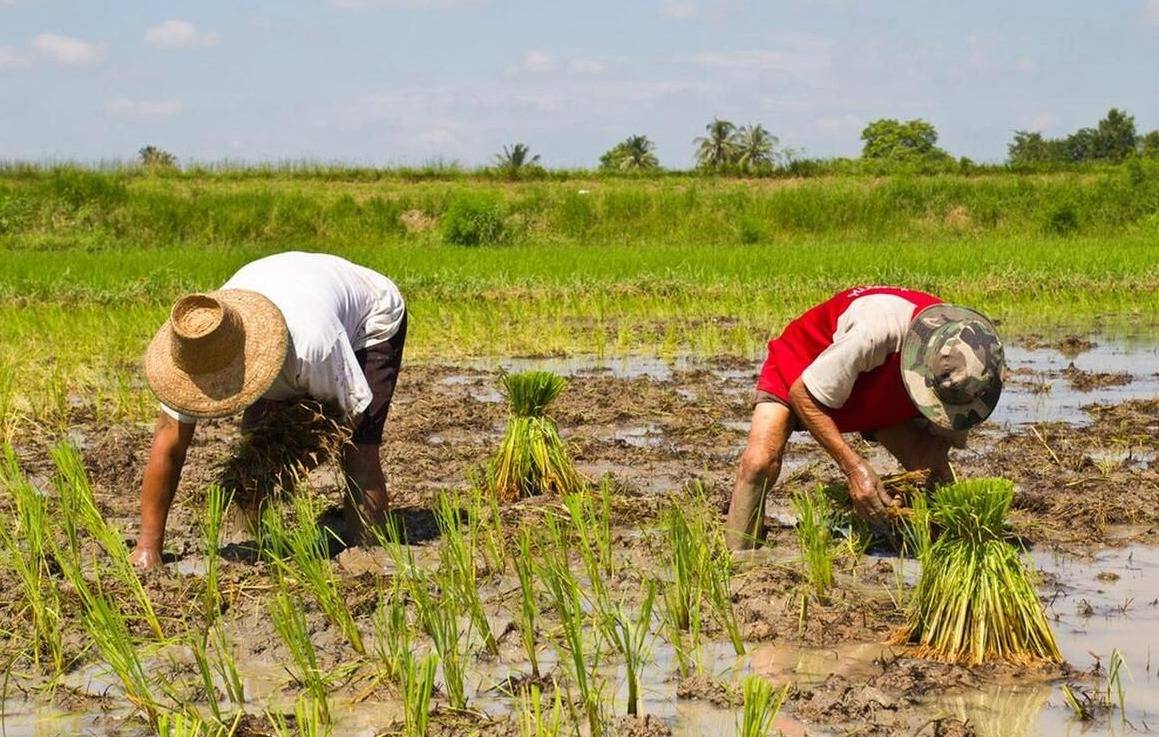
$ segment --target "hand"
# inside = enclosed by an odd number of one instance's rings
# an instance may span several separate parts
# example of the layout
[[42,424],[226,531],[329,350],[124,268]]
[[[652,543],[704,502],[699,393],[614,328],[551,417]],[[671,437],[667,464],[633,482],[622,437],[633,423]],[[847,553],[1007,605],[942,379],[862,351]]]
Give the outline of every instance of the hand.
[[139,571],[146,571],[158,567],[161,563],[161,554],[159,549],[137,545],[130,555],[129,560]]
[[896,506],[897,502],[885,490],[879,477],[869,464],[863,460],[852,468],[847,475],[851,501],[858,514],[875,525],[884,525],[888,520],[888,508]]

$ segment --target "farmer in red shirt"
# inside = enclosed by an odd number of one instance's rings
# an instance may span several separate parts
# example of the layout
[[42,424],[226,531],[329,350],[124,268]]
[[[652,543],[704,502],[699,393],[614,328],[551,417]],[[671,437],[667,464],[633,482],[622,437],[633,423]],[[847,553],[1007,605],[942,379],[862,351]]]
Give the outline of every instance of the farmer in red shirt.
[[950,480],[949,447],[965,447],[966,431],[989,416],[1000,397],[1004,364],[1003,347],[990,321],[968,308],[945,304],[933,295],[903,288],[874,286],[849,289],[814,307],[788,325],[781,336],[771,341],[757,385],[756,400],[747,447],[740,460],[728,518],[728,541],[733,550],[752,546],[761,539],[765,493],[779,476],[783,452],[793,430],[808,430],[847,476],[851,499],[858,514],[880,524],[894,500],[886,493],[876,472],[841,436],[856,431],[882,444],[907,470],[930,469],[934,481]]

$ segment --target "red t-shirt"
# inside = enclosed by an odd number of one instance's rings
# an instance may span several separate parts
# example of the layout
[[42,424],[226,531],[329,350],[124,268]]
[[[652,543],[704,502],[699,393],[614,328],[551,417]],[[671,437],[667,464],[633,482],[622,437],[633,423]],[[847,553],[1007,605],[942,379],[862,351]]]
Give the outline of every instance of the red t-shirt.
[[769,343],[767,357],[756,388],[789,403],[789,388],[800,377],[815,399],[826,407],[841,432],[873,431],[901,423],[919,414],[906,392],[900,369],[900,351],[902,340],[914,315],[926,307],[943,302],[939,297],[918,291],[895,287],[865,286],[843,291],[806,312],[788,325],[780,336]]

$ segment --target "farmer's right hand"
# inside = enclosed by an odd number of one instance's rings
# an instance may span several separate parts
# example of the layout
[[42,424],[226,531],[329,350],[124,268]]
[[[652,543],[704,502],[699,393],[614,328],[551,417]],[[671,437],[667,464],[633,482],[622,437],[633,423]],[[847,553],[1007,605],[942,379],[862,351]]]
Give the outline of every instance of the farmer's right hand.
[[878,475],[866,461],[862,461],[851,468],[847,474],[851,502],[859,515],[877,525],[885,524],[888,520],[887,508],[892,506],[896,503],[886,492]]
[[160,565],[161,561],[161,555],[160,550],[149,547],[144,547],[137,545],[130,555],[130,562],[139,570],[144,571],[152,569]]

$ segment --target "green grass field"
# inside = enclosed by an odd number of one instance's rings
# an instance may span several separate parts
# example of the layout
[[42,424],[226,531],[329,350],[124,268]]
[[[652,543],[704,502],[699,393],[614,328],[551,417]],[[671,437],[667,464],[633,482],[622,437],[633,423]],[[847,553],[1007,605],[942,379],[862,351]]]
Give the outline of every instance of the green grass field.
[[580,353],[729,354],[753,357],[788,318],[835,291],[858,283],[906,284],[976,307],[1001,320],[1008,335],[1131,323],[1154,324],[1159,298],[1159,168],[1141,165],[1045,175],[1002,174],[742,180],[683,175],[651,179],[584,177],[513,183],[469,176],[417,181],[398,176],[375,179],[267,171],[261,177],[211,172],[153,177],[131,170],[97,173],[75,169],[8,168],[0,173],[0,391],[19,398],[1,401],[0,410],[38,417],[66,415],[79,404],[97,411],[139,416],[150,406],[136,369],[138,357],[175,298],[184,291],[213,289],[251,258],[286,249],[327,250],[379,270],[400,284],[412,313],[410,360],[455,360],[466,356]]

